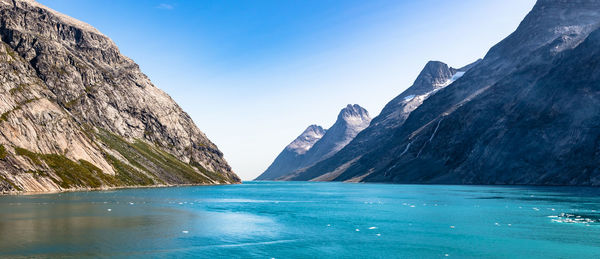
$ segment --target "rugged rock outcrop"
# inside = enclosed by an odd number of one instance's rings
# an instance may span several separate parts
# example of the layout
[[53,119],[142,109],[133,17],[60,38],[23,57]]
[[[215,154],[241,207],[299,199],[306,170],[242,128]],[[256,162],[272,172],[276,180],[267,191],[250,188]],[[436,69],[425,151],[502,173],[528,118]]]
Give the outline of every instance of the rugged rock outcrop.
[[[297,171],[329,157],[330,157],[347,145],[357,134],[368,126],[371,120],[367,110],[356,104],[349,105],[341,110],[334,125],[325,131],[318,127],[320,135],[316,138],[311,139],[310,145],[306,144],[302,145],[301,152],[292,152],[288,150],[290,146],[297,146],[298,140],[303,140],[305,135],[314,125],[309,127],[307,130],[289,145],[284,150],[267,170],[256,179],[259,180],[282,180],[291,178],[298,173]],[[306,141],[302,141],[299,143],[306,143]]]
[[322,174],[335,174],[327,180],[346,181],[367,181],[411,183],[496,184],[590,185],[600,185],[600,155],[600,116],[600,80],[597,75],[600,70],[600,30],[600,1],[592,0],[572,1],[540,0],[519,26],[516,31],[492,48],[480,63],[475,65],[460,79],[432,95],[409,115],[401,126],[394,130],[386,142],[350,161],[341,156],[344,150],[308,169],[310,180]]
[[191,119],[168,95],[153,85],[134,62],[121,54],[113,42],[91,26],[61,14],[30,0],[0,1],[0,95],[0,192],[55,191],[76,189],[147,185],[236,183],[240,181],[223,158],[222,153],[195,125]]

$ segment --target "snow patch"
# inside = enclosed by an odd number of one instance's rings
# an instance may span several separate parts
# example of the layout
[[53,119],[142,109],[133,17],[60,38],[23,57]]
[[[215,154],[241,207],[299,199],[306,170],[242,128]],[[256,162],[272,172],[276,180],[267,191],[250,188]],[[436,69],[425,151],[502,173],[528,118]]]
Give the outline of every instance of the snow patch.
[[416,96],[414,95],[409,95],[405,97],[404,96],[404,101],[407,102],[411,100]]

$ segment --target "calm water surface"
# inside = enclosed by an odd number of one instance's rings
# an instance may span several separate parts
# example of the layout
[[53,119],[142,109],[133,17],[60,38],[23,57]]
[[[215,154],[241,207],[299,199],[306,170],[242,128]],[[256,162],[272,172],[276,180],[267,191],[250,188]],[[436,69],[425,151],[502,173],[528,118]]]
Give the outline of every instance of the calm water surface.
[[142,257],[146,258],[183,257],[328,258],[482,258],[600,258],[600,190],[595,188],[446,186],[283,182],[249,182],[241,185],[142,189],[17,196],[0,196],[0,257]]

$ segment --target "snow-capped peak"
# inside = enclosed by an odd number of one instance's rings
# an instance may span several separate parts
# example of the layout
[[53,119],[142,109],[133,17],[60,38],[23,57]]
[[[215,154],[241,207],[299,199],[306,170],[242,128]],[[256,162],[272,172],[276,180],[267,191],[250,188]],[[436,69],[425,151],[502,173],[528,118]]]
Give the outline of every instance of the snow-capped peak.
[[315,125],[310,125],[306,130],[286,147],[286,149],[299,154],[303,154],[311,148],[318,140],[322,138],[326,131],[321,126]]

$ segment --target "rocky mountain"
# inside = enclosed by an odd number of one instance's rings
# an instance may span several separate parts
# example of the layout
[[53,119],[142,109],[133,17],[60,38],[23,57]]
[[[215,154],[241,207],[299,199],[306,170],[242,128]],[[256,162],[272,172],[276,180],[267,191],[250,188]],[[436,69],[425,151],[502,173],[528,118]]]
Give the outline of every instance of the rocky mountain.
[[[460,78],[468,69],[479,62],[478,61],[459,69],[453,68],[442,62],[436,61],[429,61],[422,70],[412,85],[399,95],[392,100],[385,106],[380,115],[374,118],[368,127],[359,134],[343,149],[336,155],[337,163],[344,164],[354,161],[364,154],[388,141],[393,134],[394,130],[402,125],[411,112],[421,105],[428,97]],[[290,180],[331,180],[340,170],[323,174],[319,167],[315,165],[315,168],[309,167],[287,178]]]
[[311,125],[301,133],[297,138],[284,148],[284,150],[278,155],[274,161],[256,180],[273,180],[278,178],[303,166],[303,157],[306,152],[312,148],[314,144],[324,136],[326,132],[321,126],[315,125]]
[[[599,64],[600,30],[600,1],[592,0],[573,1],[539,0],[514,33],[490,49],[484,58],[467,71],[462,77],[429,97],[407,117],[401,126],[388,133],[386,140],[375,145],[365,142],[353,143],[363,140],[360,135],[367,134],[368,128],[337,154],[307,169],[302,180],[323,179],[323,175],[330,176],[323,180],[348,181],[367,181],[409,183],[589,185],[599,185],[600,143],[600,91]],[[362,145],[375,147],[365,153],[348,149]],[[375,118],[373,124],[382,119]]]
[[[350,142],[357,134],[368,126],[371,120],[367,110],[356,104],[352,105],[343,108],[340,112],[335,123],[326,131],[320,127],[313,125],[309,127],[306,131],[290,144],[284,150],[264,173],[259,176],[256,180],[280,180],[292,177],[296,171],[332,156]],[[307,132],[311,138],[307,138]],[[299,146],[303,148],[293,148]]]
[[116,45],[107,37],[89,25],[66,16],[30,0],[0,0],[0,120],[0,192],[58,191],[79,189],[184,184],[219,184],[240,182],[227,163],[218,149],[195,125],[189,116],[165,93],[153,85],[134,62],[120,53]]

